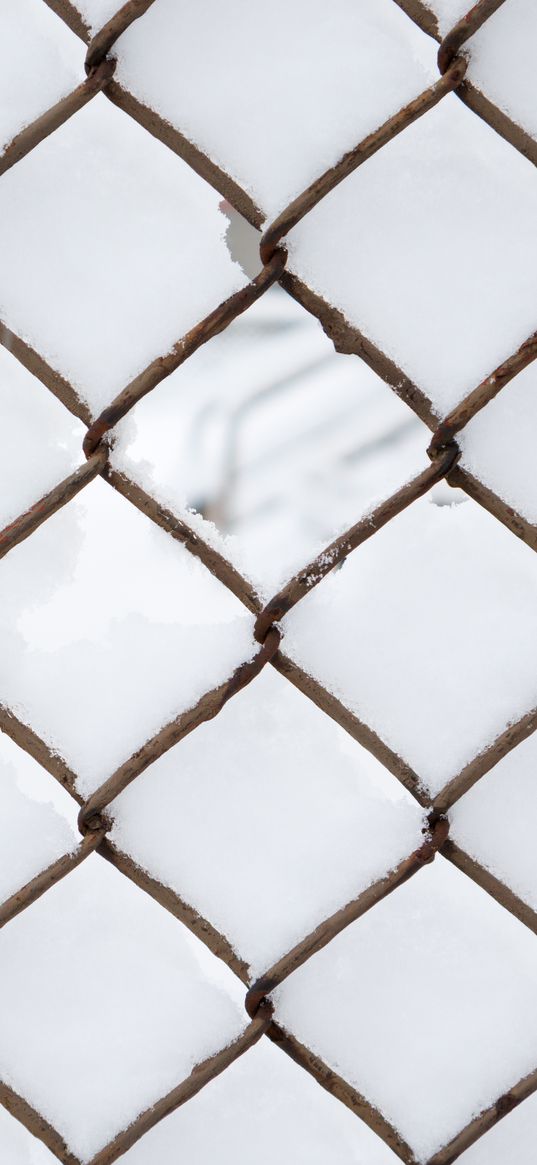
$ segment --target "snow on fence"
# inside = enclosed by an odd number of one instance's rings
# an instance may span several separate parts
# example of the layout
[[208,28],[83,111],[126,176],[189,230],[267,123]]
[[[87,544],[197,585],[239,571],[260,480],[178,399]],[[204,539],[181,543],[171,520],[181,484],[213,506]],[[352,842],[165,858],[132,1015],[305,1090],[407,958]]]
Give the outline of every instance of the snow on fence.
[[[13,972],[2,984],[7,1012],[0,1095],[3,1106],[65,1165],[107,1165],[133,1150],[151,1129],[219,1077],[236,1081],[231,1067],[265,1037],[357,1117],[367,1161],[448,1164],[463,1155],[470,1165],[510,1158],[526,1165],[537,1130],[537,1005],[537,883],[530,853],[533,765],[537,724],[536,611],[537,489],[531,467],[537,276],[535,222],[537,123],[529,103],[537,13],[526,0],[480,0],[466,13],[460,0],[337,0],[327,24],[323,5],[306,0],[265,11],[262,41],[248,4],[179,5],[170,0],[131,0],[115,13],[105,0],[47,0],[48,8],[86,45],[86,80],[66,93],[65,59],[49,61],[35,5],[15,5],[10,18],[29,55],[26,81],[16,60],[9,84],[15,115],[0,165],[2,345],[85,426],[84,463],[9,522],[0,535],[1,557],[9,554],[99,478],[175,541],[172,554],[199,560],[190,598],[208,570],[250,616],[173,648],[215,662],[160,679],[140,647],[141,672],[124,686],[117,724],[144,740],[126,760],[104,745],[94,768],[84,769],[84,671],[98,687],[94,663],[83,652],[66,686],[39,691],[18,669],[0,710],[2,732],[57,780],[78,805],[79,841],[24,856],[25,832],[5,849],[15,870],[0,915]],[[357,354],[433,432],[420,472],[355,522],[266,602],[198,522],[173,512],[121,468],[114,449],[114,429],[139,401],[277,283],[319,319],[339,352]],[[130,994],[129,951],[123,974],[125,1035],[111,1037],[102,999],[80,1001],[78,1064],[51,1086],[42,1045],[53,1044],[56,1019],[43,999],[35,1015],[25,974],[49,942],[63,950],[65,924],[102,994],[108,992],[107,969],[93,967],[92,937],[105,910],[106,882],[93,903],[82,881],[55,914],[49,890],[98,854],[195,934],[246,987],[244,1023],[211,983],[195,991],[196,961],[181,945],[182,971],[152,1024]],[[213,918],[201,911],[211,853],[191,855],[180,894],[176,850],[189,851],[188,826],[180,823],[183,794],[192,811],[200,787],[225,822],[226,780],[242,761],[265,774],[262,797],[243,782],[236,844],[252,865],[235,892],[259,918],[251,942],[223,870]],[[334,768],[351,763],[329,733],[342,729],[402,784],[407,800],[353,808]],[[291,740],[296,722],[295,766],[307,769],[291,811],[294,828],[258,860],[247,834],[264,822],[275,837],[284,829],[271,803],[278,780],[278,731]],[[248,283],[225,252],[212,194],[200,175],[260,230],[261,271]],[[197,788],[182,791],[179,772],[172,834],[159,807],[169,750],[189,736],[182,753],[197,773]],[[90,216],[122,147],[128,175],[100,238]],[[155,280],[122,228],[139,193],[142,236],[157,215]],[[320,871],[311,869],[301,897],[297,868],[304,860],[300,830],[312,831],[315,815]],[[154,1036],[163,1043],[122,1081],[116,1043],[145,1048]],[[464,507],[425,508],[420,500],[443,481],[469,495]],[[321,834],[335,825],[316,787],[327,778],[343,808],[327,855]],[[206,791],[192,750],[197,739],[208,768],[222,767],[220,788]],[[72,731],[61,749],[46,739],[63,700]],[[175,711],[151,733],[143,695],[155,686],[158,707]],[[271,1076],[239,1081],[250,1113]],[[82,1062],[101,1066],[109,1111],[93,1082],[77,1076]],[[70,166],[83,209],[62,197],[63,167]],[[85,1124],[68,1088],[74,1076],[87,1095]],[[492,1128],[523,1101],[526,1125]],[[282,679],[265,716],[270,666]],[[23,1036],[12,1019],[19,1005],[31,1016]],[[100,93],[135,121],[108,114]],[[157,179],[164,175],[174,197],[160,199]],[[322,1101],[304,1099],[306,1124]],[[169,1160],[152,1141],[149,1160]],[[178,987],[187,1002],[172,1016]],[[26,1040],[30,1062],[14,1054]],[[237,738],[249,745],[237,762]],[[158,944],[176,942],[167,929]]]

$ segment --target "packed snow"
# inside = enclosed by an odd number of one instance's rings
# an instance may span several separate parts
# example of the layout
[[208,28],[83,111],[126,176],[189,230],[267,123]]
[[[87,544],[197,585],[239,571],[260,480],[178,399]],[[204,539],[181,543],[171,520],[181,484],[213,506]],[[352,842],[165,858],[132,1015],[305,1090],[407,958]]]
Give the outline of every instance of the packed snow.
[[3,319],[16,333],[22,334],[53,367],[67,377],[97,412],[154,358],[169,351],[185,332],[247,281],[239,266],[231,261],[225,242],[226,220],[219,210],[219,197],[196,173],[101,94],[3,176],[0,188],[0,246],[2,253],[0,300]]
[[537,1060],[537,1000],[535,990],[537,967],[537,938],[443,858],[439,858],[337,937],[295,973],[276,991],[276,1018],[382,1111],[410,1144],[419,1162],[426,1160],[484,1108],[535,1067]]
[[535,654],[537,646],[537,559],[532,551],[470,499],[456,505],[437,505],[426,498],[419,500],[351,554],[341,569],[332,573],[284,619],[284,651],[326,686],[410,764],[433,794],[518,717],[537,705]]
[[165,723],[195,704],[202,694],[226,680],[240,663],[252,657],[258,649],[252,638],[252,620],[239,602],[185,549],[99,479],[0,562],[2,663],[0,673],[0,698],[65,757],[80,776],[80,789],[87,794]]
[[535,329],[535,301],[537,294],[537,237],[534,230],[537,175],[533,166],[454,96],[449,96],[371,158],[321,202],[288,236],[291,269],[342,313],[419,384],[441,416],[513,352]]
[[249,193],[264,215],[271,217],[356,144],[437,79],[435,45],[389,0],[333,0],[329,6],[322,0],[272,0],[268,22],[266,6],[259,0],[230,0],[224,7],[202,0],[183,9],[172,0],[160,0],[139,20],[134,22],[117,43],[117,80],[189,138]]

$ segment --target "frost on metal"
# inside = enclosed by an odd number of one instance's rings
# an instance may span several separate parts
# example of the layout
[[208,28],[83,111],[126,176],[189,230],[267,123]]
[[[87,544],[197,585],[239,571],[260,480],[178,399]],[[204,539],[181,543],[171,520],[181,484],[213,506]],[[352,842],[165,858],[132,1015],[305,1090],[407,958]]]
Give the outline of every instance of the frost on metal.
[[534,468],[537,332],[535,12],[532,0],[297,0],[287,3],[143,0],[6,0],[0,15],[5,67],[0,82],[0,413],[4,435],[0,501],[0,1157],[10,1165],[153,1165],[289,1162],[344,1165],[533,1165],[537,1139],[537,868],[534,839],[537,720],[537,490]]

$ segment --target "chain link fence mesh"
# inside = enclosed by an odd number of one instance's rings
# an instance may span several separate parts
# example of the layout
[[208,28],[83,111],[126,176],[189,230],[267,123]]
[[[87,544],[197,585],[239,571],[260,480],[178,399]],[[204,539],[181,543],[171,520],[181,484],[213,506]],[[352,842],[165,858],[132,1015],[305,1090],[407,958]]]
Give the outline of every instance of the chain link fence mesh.
[[[0,556],[7,554],[98,476],[187,549],[255,615],[256,655],[151,738],[84,801],[77,790],[76,776],[56,753],[8,707],[0,709],[0,728],[61,783],[79,805],[79,847],[43,870],[0,906],[0,925],[5,925],[94,852],[104,857],[196,934],[244,982],[249,1025],[235,1042],[211,1056],[94,1156],[90,1165],[111,1165],[155,1125],[266,1036],[375,1131],[407,1165],[415,1161],[413,1150],[379,1110],[309,1049],[274,1020],[271,992],[317,951],[441,853],[536,934],[537,912],[450,838],[447,811],[499,761],[537,729],[537,709],[522,716],[458,773],[435,798],[428,797],[407,764],[333,695],[285,655],[284,616],[367,539],[442,480],[461,489],[536,551],[536,528],[458,464],[460,455],[457,439],[465,425],[537,357],[537,332],[529,337],[439,423],[427,398],[400,372],[395,379],[392,361],[286,269],[286,236],[333,188],[452,92],[533,163],[537,161],[536,142],[467,80],[466,44],[505,0],[479,0],[441,41],[434,16],[421,0],[394,0],[425,33],[439,40],[439,80],[360,142],[289,205],[261,234],[261,273],[202,320],[125,387],[96,418],[74,388],[6,324],[0,324],[0,340],[87,429],[83,446],[87,462],[8,525],[0,534]],[[217,549],[133,481],[110,466],[109,456],[114,427],[143,397],[247,309],[277,281],[319,319],[339,350],[358,353],[388,384],[397,379],[399,397],[433,430],[423,471],[335,540],[264,605],[248,580]],[[109,839],[114,799],[155,760],[212,717],[270,664],[364,746],[401,781],[427,813],[428,827],[422,845],[356,898],[327,918],[255,982],[227,939],[177,895],[141,869]],[[0,174],[10,169],[99,93],[103,93],[179,154],[258,228],[260,216],[249,195],[185,138],[114,80],[116,41],[132,22],[143,16],[155,0],[129,0],[92,39],[79,12],[68,0],[48,0],[49,6],[87,46],[86,80],[47,112],[18,133],[0,159]],[[533,1072],[517,1082],[430,1158],[428,1165],[448,1165],[537,1088],[537,1063]],[[80,1164],[48,1121],[7,1084],[0,1084],[1,1103],[65,1165]]]

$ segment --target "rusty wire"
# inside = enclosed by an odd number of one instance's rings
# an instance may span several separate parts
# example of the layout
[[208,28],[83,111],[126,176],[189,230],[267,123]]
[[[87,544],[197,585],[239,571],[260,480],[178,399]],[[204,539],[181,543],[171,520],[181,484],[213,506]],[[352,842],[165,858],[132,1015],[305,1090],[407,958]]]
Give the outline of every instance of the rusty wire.
[[[259,245],[263,269],[246,287],[225,301],[138,376],[95,418],[70,384],[26,342],[0,323],[0,341],[86,426],[85,463],[0,533],[0,558],[25,539],[98,476],[194,554],[254,615],[259,650],[221,685],[204,694],[195,706],[165,726],[84,801],[77,790],[76,776],[59,756],[9,709],[0,707],[0,729],[59,781],[79,806],[80,844],[27,883],[0,906],[0,926],[7,923],[94,852],[103,857],[184,924],[230,967],[247,988],[245,1004],[250,1021],[239,1039],[194,1068],[190,1076],[144,1112],[95,1155],[90,1165],[110,1165],[147,1132],[266,1035],[372,1128],[407,1165],[415,1163],[412,1150],[381,1112],[273,1019],[270,993],[318,950],[441,853],[537,935],[537,912],[449,838],[448,810],[504,756],[537,730],[537,708],[522,716],[468,764],[431,800],[424,792],[417,774],[370,728],[280,650],[285,632],[279,622],[323,577],[378,530],[442,479],[466,492],[536,551],[536,528],[458,465],[457,433],[537,356],[536,332],[444,418],[437,417],[424,393],[337,311],[286,270],[285,236],[316,204],[366,160],[452,91],[526,157],[537,163],[537,144],[466,80],[467,60],[461,52],[471,37],[505,0],[479,0],[441,41],[438,54],[440,79],[322,174],[265,229]],[[340,536],[263,606],[250,582],[195,531],[126,476],[110,468],[107,434],[131,408],[199,348],[246,310],[276,281],[318,318],[339,351],[358,353],[432,430],[428,465],[419,475]],[[252,984],[245,964],[222,933],[171,890],[144,871],[109,839],[115,797],[156,759],[220,710],[269,663],[374,755],[408,789],[425,812],[424,843],[397,866],[316,927]],[[87,45],[86,81],[15,137],[0,159],[0,176],[101,91],[189,163],[258,228],[263,224],[261,214],[246,192],[190,142],[115,82],[112,52],[117,39],[155,0],[128,0],[92,39],[72,0],[44,0]],[[524,1099],[537,1091],[537,1067],[467,1125],[431,1158],[427,1165],[448,1165]],[[81,1165],[57,1132],[22,1096],[0,1083],[0,1102],[65,1165]],[[423,0],[393,0],[426,33],[440,41],[435,18]]]

